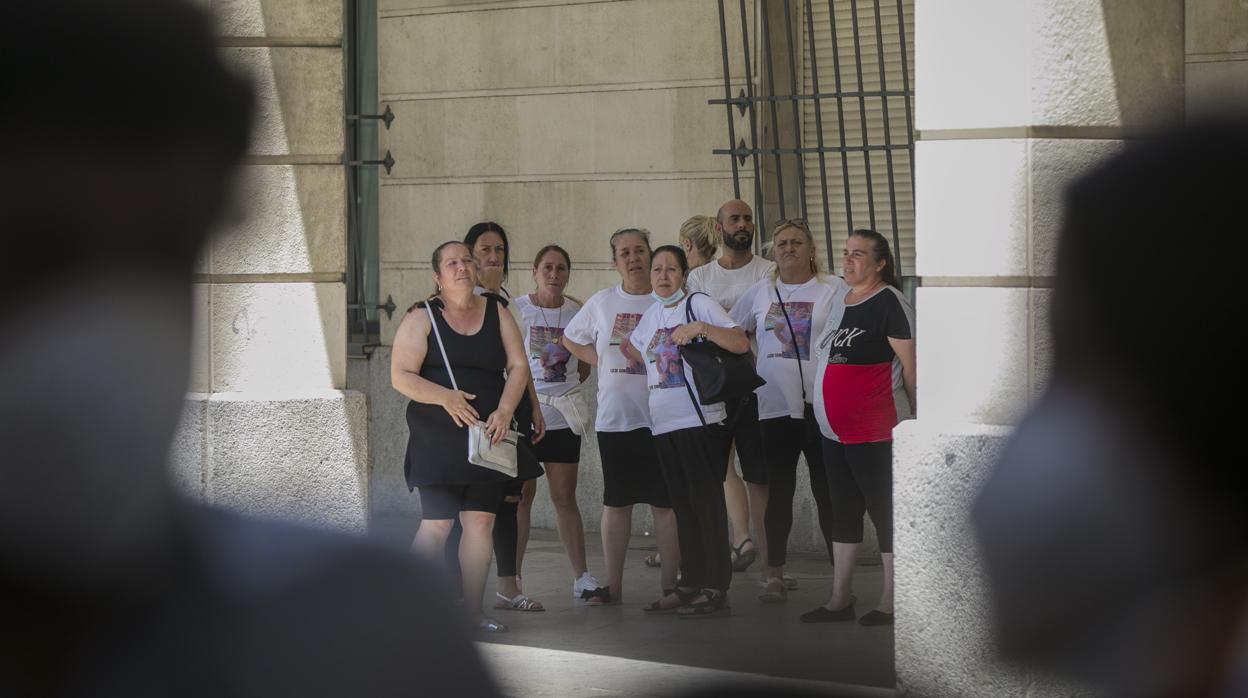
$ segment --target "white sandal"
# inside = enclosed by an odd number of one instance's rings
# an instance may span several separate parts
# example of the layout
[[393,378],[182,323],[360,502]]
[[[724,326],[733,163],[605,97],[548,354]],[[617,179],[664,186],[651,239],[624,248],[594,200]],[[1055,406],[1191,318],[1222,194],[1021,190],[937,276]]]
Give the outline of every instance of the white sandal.
[[512,598],[507,597],[500,592],[496,592],[496,601],[494,605],[494,609],[534,612],[542,612],[546,610],[540,602],[532,599],[521,593]]
[[505,625],[491,618],[482,618],[478,623],[476,629],[477,631],[489,633],[495,633],[508,632],[508,627]]

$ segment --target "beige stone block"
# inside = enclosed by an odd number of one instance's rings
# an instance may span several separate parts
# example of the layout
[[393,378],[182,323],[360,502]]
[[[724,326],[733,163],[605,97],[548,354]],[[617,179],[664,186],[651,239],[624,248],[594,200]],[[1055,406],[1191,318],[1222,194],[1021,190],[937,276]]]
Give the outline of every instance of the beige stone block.
[[722,111],[709,108],[705,101],[722,95],[722,91],[707,86],[663,89],[406,101],[390,103],[397,118],[390,132],[382,132],[382,151],[389,149],[397,161],[392,176],[429,178],[482,175],[494,176],[658,172],[722,171],[728,164],[725,156],[711,154],[714,148],[723,148],[728,139]]
[[1182,118],[1182,1],[1084,0],[976,0],[959,3],[919,2],[916,7],[916,127],[922,130],[1042,126],[1105,126],[1149,127],[1178,123]]
[[250,153],[254,155],[319,155],[336,158],[341,156],[344,143],[344,106],[342,50],[338,48],[285,47],[281,48],[232,48],[222,49],[227,61],[250,77],[256,90],[256,118]]
[[212,392],[245,392],[253,394],[305,390],[327,390],[345,386],[346,312],[345,283],[242,283],[212,285]]
[[360,533],[367,529],[368,459],[367,409],[363,394],[352,391],[315,391],[308,394],[258,397],[247,394],[212,395],[208,401],[209,445],[204,496],[213,504],[245,513]]
[[170,480],[176,490],[194,499],[201,499],[204,495],[204,481],[207,453],[207,394],[193,391],[186,396],[181,416],[170,447],[168,471]]
[[[382,16],[379,25],[381,91],[384,95],[695,80],[723,80],[717,5],[709,2],[671,2],[667,0],[638,0],[620,3],[556,3],[533,6],[492,7],[477,5],[472,8],[431,14]],[[739,49],[730,53],[731,75],[743,76],[739,18],[734,13],[729,20],[729,45]],[[736,3],[730,3],[730,11],[736,13]]]
[[206,393],[211,391],[211,332],[212,320],[211,287],[207,284],[196,283],[192,287],[192,324],[189,392]]
[[1031,33],[1028,62],[1032,124],[1151,127],[1181,124],[1183,117],[1183,0],[1078,0],[1028,0],[1028,24],[1036,29]]
[[925,276],[1050,276],[1055,273],[1056,247],[1062,219],[1063,195],[1070,182],[1122,147],[1122,141],[1079,139],[999,139],[977,140],[921,141],[916,145],[917,177],[916,204],[918,273]]
[[219,274],[346,272],[346,194],[343,167],[330,165],[285,165],[257,166],[244,167],[244,179],[241,189],[246,218],[240,225],[213,240],[212,271]]
[[428,262],[432,248],[446,239],[460,239],[474,222],[494,219],[508,231],[514,261],[522,265],[530,263],[538,249],[552,242],[562,245],[571,254],[575,271],[586,263],[610,264],[609,235],[625,225],[651,229],[655,245],[676,241],[679,225],[694,213],[712,215],[733,193],[729,172],[693,179],[625,179],[573,181],[409,184],[391,181],[380,189],[380,256],[383,262]]
[[986,288],[923,287],[918,290],[917,307],[918,338],[917,345],[917,373],[920,419],[995,425],[1013,425],[1020,419],[1029,402],[1031,378],[1032,330],[1028,288]]
[[1248,52],[1248,5],[1240,0],[1186,0],[1185,5],[1185,17],[1186,53],[1191,54],[1241,53]]
[[1025,276],[1028,264],[1028,189],[1029,177],[1028,142],[1021,139],[921,141],[916,144],[916,249],[918,274],[926,276]]
[[342,0],[210,0],[210,9],[216,20],[217,35],[229,37],[312,38],[341,38],[344,12]]
[[895,648],[898,691],[899,695],[993,698],[1004,696],[1030,696],[1052,698],[1097,695],[1090,687],[1075,685],[999,660],[993,639],[990,588],[969,515],[972,504],[1009,441],[1010,430],[1002,427],[939,423],[924,419],[904,423],[894,431],[894,510],[896,558],[896,605]]
[[1047,387],[1053,372],[1053,338],[1051,328],[1051,308],[1053,293],[1052,289],[1042,288],[1032,288],[1029,294],[1032,343],[1030,391],[1032,401],[1040,397]]
[[1029,141],[1030,181],[1029,207],[1030,213],[1030,235],[1029,276],[1053,276],[1056,272],[1056,254],[1064,212],[1064,197],[1068,186],[1099,163],[1122,150],[1125,142],[1116,140],[1076,139],[1034,139]]
[[915,128],[920,129],[952,129],[1025,124],[1029,115],[1026,76],[1027,45],[1024,18],[1025,0],[973,0],[952,3],[935,0],[917,0],[915,4]]
[[1186,91],[1187,115],[1189,119],[1210,116],[1228,112],[1241,113],[1248,109],[1248,61],[1223,61],[1213,62],[1189,63],[1186,67],[1187,82]]

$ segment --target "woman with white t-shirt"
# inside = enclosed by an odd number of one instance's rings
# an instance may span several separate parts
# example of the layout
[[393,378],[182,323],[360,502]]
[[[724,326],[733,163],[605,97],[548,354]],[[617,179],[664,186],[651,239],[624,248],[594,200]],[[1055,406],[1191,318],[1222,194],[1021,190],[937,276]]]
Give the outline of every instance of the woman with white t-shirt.
[[[683,286],[689,265],[682,249],[669,245],[656,249],[650,264],[654,301],[630,336],[632,358],[644,361],[647,372],[649,412],[663,474],[677,518],[682,566],[681,584],[645,609],[652,612],[676,610],[684,618],[700,617],[727,611],[727,593],[732,573],[726,509],[722,493],[721,436],[715,432],[726,415],[723,402],[697,407],[697,389],[680,354],[680,347],[696,339],[706,339],[727,350],[740,353],[750,349],[746,334],[713,299],[703,293],[687,297]],[[685,306],[689,306],[693,321],[688,320]]]
[[581,303],[563,294],[571,274],[570,256],[562,247],[552,244],[542,248],[535,257],[533,273],[537,290],[514,300],[531,372],[541,407],[546,429],[544,438],[533,446],[537,457],[544,465],[551,499],[555,509],[557,529],[574,572],[573,597],[579,599],[584,592],[598,589],[600,585],[587,569],[583,524],[576,498],[578,467],[585,414],[573,405],[580,405],[579,390],[590,371],[590,365],[577,360],[562,343],[564,330],[580,309]]
[[805,454],[821,530],[831,559],[832,553],[832,505],[822,453],[820,429],[813,410],[815,366],[811,362],[812,339],[821,335],[834,299],[847,293],[848,287],[840,278],[820,275],[817,246],[805,221],[793,219],[778,223],[771,238],[772,254],[777,264],[775,272],[746,291],[731,310],[730,316],[757,339],[758,350],[756,371],[767,382],[756,390],[761,433],[766,462],[769,493],[765,513],[766,548],[768,572],[759,599],[764,602],[784,602],[788,590],[796,588],[796,581],[784,575],[788,539],[792,526],[798,455]]
[[588,604],[618,603],[622,597],[623,569],[630,535],[633,505],[643,503],[651,505],[661,562],[661,589],[674,589],[680,561],[676,521],[659,465],[648,410],[645,366],[623,354],[633,330],[651,303],[649,232],[640,229],[628,228],[617,230],[610,239],[613,261],[622,283],[593,294],[564,330],[563,344],[579,360],[598,367],[597,413],[595,429],[601,457],[604,485],[601,529],[606,569],[606,587],[584,593]]

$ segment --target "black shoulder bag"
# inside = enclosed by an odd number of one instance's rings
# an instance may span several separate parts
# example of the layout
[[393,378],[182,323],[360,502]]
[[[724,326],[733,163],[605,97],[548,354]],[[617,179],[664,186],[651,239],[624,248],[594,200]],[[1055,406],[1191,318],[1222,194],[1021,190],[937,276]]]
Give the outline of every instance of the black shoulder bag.
[[[755,371],[755,361],[752,352],[734,353],[720,347],[708,339],[700,339],[679,347],[682,360],[689,364],[702,406],[720,402],[739,400],[766,382]],[[686,321],[691,322],[697,320],[692,311],[692,298],[697,295],[708,295],[702,292],[691,293],[686,302]],[[701,418],[701,411],[690,387],[685,384]]]

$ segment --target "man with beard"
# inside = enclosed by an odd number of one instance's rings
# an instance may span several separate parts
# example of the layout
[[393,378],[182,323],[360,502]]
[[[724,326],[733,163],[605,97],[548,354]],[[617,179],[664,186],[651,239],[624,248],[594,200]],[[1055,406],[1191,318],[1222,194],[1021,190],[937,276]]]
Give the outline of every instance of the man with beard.
[[[763,519],[767,498],[766,470],[762,447],[756,395],[752,393],[738,403],[726,403],[727,414],[724,431],[725,495],[732,532],[733,571],[745,571],[761,553],[766,560],[766,547]],[[755,227],[751,207],[742,200],[731,200],[721,206],[716,217],[716,229],[723,242],[723,252],[719,258],[691,271],[686,285],[689,293],[704,291],[729,311],[747,289],[773,272],[776,263],[752,254]],[[732,451],[734,444],[741,463],[740,477],[732,466]],[[758,539],[750,539],[751,522]]]

